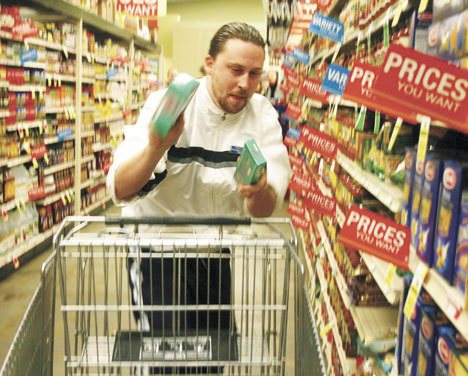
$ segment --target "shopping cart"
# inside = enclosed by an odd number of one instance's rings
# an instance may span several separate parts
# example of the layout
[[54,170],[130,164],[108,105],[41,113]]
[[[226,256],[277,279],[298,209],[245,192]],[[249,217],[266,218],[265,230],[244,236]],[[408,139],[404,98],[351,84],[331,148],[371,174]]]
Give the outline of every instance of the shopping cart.
[[[139,218],[77,217],[66,217],[54,239],[64,332],[65,371],[56,370],[55,374],[171,374],[204,373],[234,375],[285,375],[287,325],[291,278],[300,279],[304,272],[296,252],[297,242],[294,229],[288,219],[275,218],[264,220],[217,218]],[[293,286],[302,288],[302,281],[296,280]]]

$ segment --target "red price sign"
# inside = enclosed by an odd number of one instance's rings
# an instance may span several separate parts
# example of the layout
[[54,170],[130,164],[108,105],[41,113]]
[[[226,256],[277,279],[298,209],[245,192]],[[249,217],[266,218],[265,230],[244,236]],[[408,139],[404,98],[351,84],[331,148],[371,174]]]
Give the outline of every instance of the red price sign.
[[158,0],[117,0],[117,11],[121,12],[135,16],[142,17],[153,17],[158,15]]
[[33,146],[31,148],[31,159],[40,159],[44,157],[44,156],[47,152],[47,148],[45,144],[39,144],[41,145]]
[[303,206],[299,203],[298,202],[290,201],[288,207],[288,211],[291,215],[295,215],[303,218],[305,214],[305,210]]
[[290,189],[300,195],[301,197],[305,197],[310,190],[314,189],[312,180],[310,176],[305,174],[302,174],[297,171],[295,171],[292,176],[289,185],[289,189]]
[[32,188],[31,188],[28,193],[28,198],[30,202],[42,199],[45,197],[45,191],[44,186],[36,186]]
[[326,216],[334,217],[336,214],[336,202],[335,198],[329,197],[323,195],[318,191],[313,191],[308,193],[306,197],[304,198],[304,202],[306,206],[309,210],[313,210],[319,214]]
[[300,88],[300,94],[301,94],[311,99],[316,100],[322,103],[328,103],[329,93],[323,90],[321,86],[322,86],[321,82],[314,79],[308,78],[304,79]]
[[399,105],[414,108],[416,112],[446,123],[464,133],[468,133],[468,71],[457,67],[442,60],[399,45],[392,44],[389,48],[374,87],[375,94],[379,97],[385,98]]
[[348,214],[342,229],[338,236],[338,240],[343,244],[347,246],[376,256],[384,260],[394,264],[403,269],[408,270],[410,242],[410,231],[408,227],[396,223],[389,219],[362,208],[356,206],[352,206]]
[[305,217],[294,215],[291,216],[291,221],[293,225],[294,226],[303,230],[308,231],[310,230],[310,223]]
[[303,164],[303,160],[300,156],[291,154],[288,154],[289,159],[291,166],[296,167],[300,169],[302,169]]
[[298,104],[290,103],[288,105],[285,113],[288,118],[296,120],[300,117],[301,112],[301,108]]
[[313,128],[309,126],[303,126],[301,131],[300,140],[306,148],[311,150],[317,152],[325,158],[334,159],[336,158],[338,144],[334,138],[330,136],[325,133]]

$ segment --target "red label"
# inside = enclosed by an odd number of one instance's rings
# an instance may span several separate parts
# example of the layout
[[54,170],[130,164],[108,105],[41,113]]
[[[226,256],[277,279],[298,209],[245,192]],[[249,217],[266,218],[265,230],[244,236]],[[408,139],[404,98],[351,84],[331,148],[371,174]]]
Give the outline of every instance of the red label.
[[31,148],[31,158],[34,159],[39,159],[44,157],[44,156],[47,152],[47,148],[45,144],[39,144],[41,145],[33,146]]
[[295,171],[292,176],[289,185],[289,189],[297,193],[301,196],[303,197],[312,189],[312,180],[310,176]]
[[288,84],[287,84],[289,88],[298,88],[300,83],[299,79],[295,73],[293,72],[291,72],[295,74],[288,74],[286,77],[286,81],[287,79]]
[[444,172],[443,177],[443,181],[444,187],[448,190],[452,190],[456,186],[457,180],[457,175],[454,169],[450,167],[448,167]]
[[298,104],[290,103],[289,103],[286,110],[285,114],[291,119],[297,120],[300,116],[301,112],[301,108]]
[[309,192],[305,198],[304,202],[306,206],[309,210],[313,210],[319,214],[327,216],[334,217],[336,213],[336,199],[332,198],[322,195],[320,192],[316,191],[314,192]]
[[421,330],[425,339],[428,340],[432,337],[433,329],[431,321],[424,315],[423,316],[421,324]]
[[408,270],[408,266],[410,243],[410,231],[408,227],[400,225],[389,219],[362,208],[353,205],[350,209],[342,229],[339,234],[338,238],[340,242],[347,246],[376,256],[382,259],[394,264],[403,269]]
[[37,26],[31,22],[29,21],[24,21],[15,25],[12,29],[13,39],[17,39],[24,40],[25,38],[32,37],[37,37],[39,34],[39,30]]
[[319,101],[322,103],[328,103],[329,93],[325,91],[321,88],[321,82],[309,78],[305,78],[300,87],[300,94],[301,94],[311,99]]
[[38,186],[31,188],[28,192],[28,197],[29,201],[34,201],[42,199],[45,197],[45,193],[44,186]]
[[450,356],[450,350],[447,344],[447,343],[443,337],[440,337],[438,343],[438,350],[439,356],[443,363],[447,365],[449,364]]
[[135,16],[143,17],[158,16],[158,0],[117,0],[117,11],[121,12]]
[[302,205],[297,202],[291,201],[288,206],[288,211],[291,215],[295,215],[300,217],[303,218],[305,213],[304,208]]
[[297,228],[304,229],[302,230],[309,231],[310,227],[310,222],[306,219],[303,217],[292,215],[291,217],[291,221],[294,227],[295,226]]
[[303,126],[301,131],[300,140],[304,145],[304,146],[313,151],[317,152],[326,158],[332,159],[336,159],[337,149],[337,143],[335,139],[325,133],[308,126]]
[[397,104],[413,108],[415,112],[426,115],[433,119],[444,122],[463,132],[468,134],[468,99],[467,95],[468,89],[468,71],[457,67],[442,60],[399,45],[392,44],[388,50],[374,89],[377,95],[392,101]]
[[288,135],[286,135],[283,142],[286,146],[293,147],[297,144],[297,139],[294,138]]
[[326,13],[331,4],[331,0],[315,0],[314,2],[316,3],[320,11]]
[[303,165],[303,160],[300,156],[291,154],[288,154],[289,159],[291,166],[297,167],[301,169]]
[[402,105],[399,105],[384,98],[378,97],[374,93],[373,88],[379,74],[378,68],[362,62],[356,62],[350,74],[343,96],[344,98],[365,106],[375,111],[380,111],[393,117],[400,117],[406,121],[415,124],[417,123],[417,115],[413,108],[411,109]]

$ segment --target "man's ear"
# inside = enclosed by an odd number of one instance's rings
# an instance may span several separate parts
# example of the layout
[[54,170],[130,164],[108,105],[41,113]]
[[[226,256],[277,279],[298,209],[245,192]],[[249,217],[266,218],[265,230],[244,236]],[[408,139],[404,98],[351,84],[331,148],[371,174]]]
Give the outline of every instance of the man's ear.
[[206,75],[210,75],[212,74],[212,70],[214,62],[214,60],[212,56],[211,55],[207,55],[205,58],[204,65],[206,73]]

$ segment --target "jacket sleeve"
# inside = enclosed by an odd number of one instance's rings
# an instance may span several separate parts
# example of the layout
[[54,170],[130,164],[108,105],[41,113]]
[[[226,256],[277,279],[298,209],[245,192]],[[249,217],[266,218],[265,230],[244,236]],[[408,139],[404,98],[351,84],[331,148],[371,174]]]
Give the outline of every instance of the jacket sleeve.
[[283,143],[281,126],[278,120],[278,114],[268,101],[265,100],[265,109],[262,121],[262,136],[260,139],[260,147],[267,162],[267,183],[275,190],[277,197],[277,201],[275,207],[275,212],[281,208],[284,201],[284,199],[291,175],[291,170],[287,150]]
[[[116,149],[113,156],[113,162],[109,170],[106,181],[107,189],[114,203],[121,206],[128,204],[137,200],[138,196],[134,196],[131,200],[118,200],[115,193],[115,173],[121,164],[139,152],[147,145],[148,141],[149,123],[161,100],[165,91],[161,91],[153,92],[148,98],[140,112],[137,122],[133,125],[126,125],[124,128],[124,140]],[[166,168],[166,158],[162,158],[156,167],[155,172],[163,172]],[[153,173],[151,180],[155,177]]]

